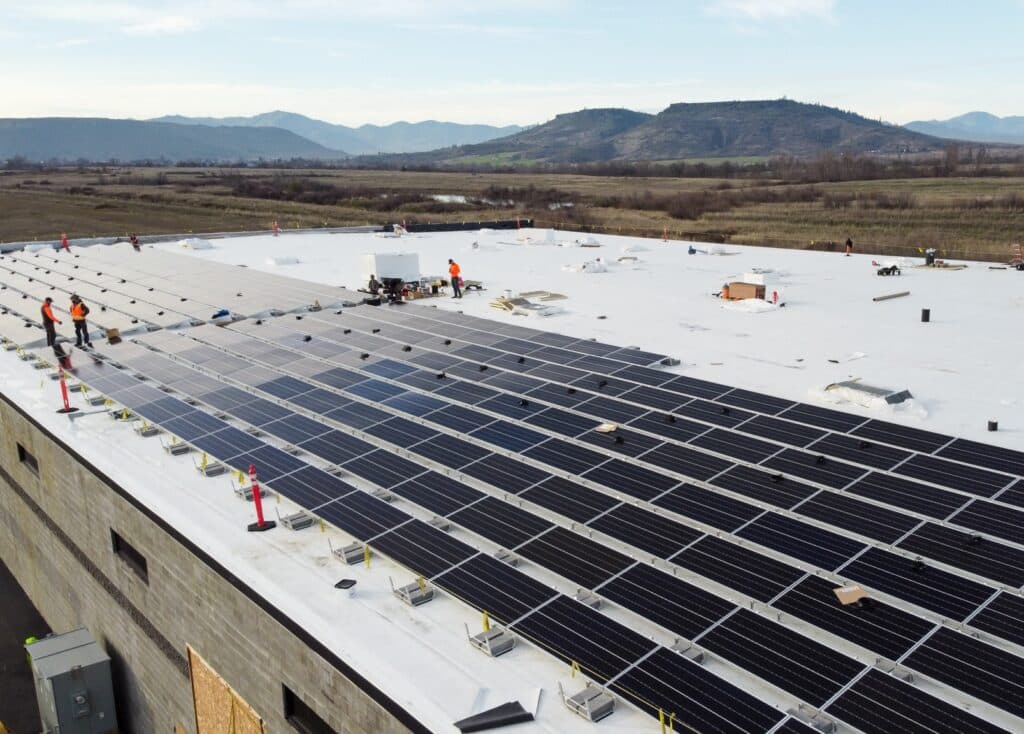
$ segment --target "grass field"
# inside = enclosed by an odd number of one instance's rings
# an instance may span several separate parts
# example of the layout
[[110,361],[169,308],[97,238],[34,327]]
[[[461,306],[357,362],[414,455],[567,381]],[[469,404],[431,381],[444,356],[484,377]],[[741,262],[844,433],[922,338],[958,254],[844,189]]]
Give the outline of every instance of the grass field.
[[[559,226],[585,231],[661,236],[666,229],[672,239],[698,239],[747,244],[822,249],[852,236],[861,252],[916,255],[918,248],[937,247],[943,256],[1005,260],[1011,243],[1024,240],[1024,178],[933,178],[796,185],[773,181],[586,176],[522,172],[509,174],[393,171],[143,168],[107,168],[6,172],[0,175],[0,241],[53,239],[66,232],[72,237],[268,229],[276,219],[283,228],[383,224],[400,221],[477,221],[518,216],[535,218],[538,226]],[[440,203],[430,198],[438,194],[469,196],[468,204]],[[501,198],[515,201],[507,205],[489,203]],[[238,193],[258,189],[259,196]],[[569,201],[573,206],[551,208]]]

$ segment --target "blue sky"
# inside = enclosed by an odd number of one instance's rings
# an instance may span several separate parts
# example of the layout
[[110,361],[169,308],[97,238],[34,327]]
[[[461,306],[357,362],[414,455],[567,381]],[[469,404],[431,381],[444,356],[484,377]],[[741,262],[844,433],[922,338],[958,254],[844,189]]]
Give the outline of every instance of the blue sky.
[[347,125],[430,119],[499,124],[543,122],[560,112],[612,106],[655,112],[674,102],[785,97],[836,106],[892,122],[948,117],[978,109],[1001,115],[1024,114],[1023,0],[986,0],[974,3],[940,0],[697,0],[612,2],[579,0],[182,0],[171,2],[61,0],[0,0],[0,90],[0,117],[59,116],[151,117],[166,114],[226,116],[284,109]]

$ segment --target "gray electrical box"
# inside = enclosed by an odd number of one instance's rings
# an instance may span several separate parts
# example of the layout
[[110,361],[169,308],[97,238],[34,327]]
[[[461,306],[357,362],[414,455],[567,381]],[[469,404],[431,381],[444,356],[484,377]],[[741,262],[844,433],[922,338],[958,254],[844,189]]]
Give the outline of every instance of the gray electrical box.
[[50,636],[26,645],[35,681],[43,734],[117,734],[118,728],[115,709],[109,658],[87,630],[83,628],[63,634]]

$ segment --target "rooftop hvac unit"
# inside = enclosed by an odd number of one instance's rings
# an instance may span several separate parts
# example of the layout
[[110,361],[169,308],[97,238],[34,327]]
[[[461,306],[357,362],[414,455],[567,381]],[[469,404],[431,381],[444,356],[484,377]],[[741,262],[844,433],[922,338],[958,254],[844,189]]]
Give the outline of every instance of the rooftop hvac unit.
[[118,730],[110,668],[110,659],[94,640],[87,629],[82,628],[64,634],[51,636],[26,645],[35,682],[43,734],[115,734]]

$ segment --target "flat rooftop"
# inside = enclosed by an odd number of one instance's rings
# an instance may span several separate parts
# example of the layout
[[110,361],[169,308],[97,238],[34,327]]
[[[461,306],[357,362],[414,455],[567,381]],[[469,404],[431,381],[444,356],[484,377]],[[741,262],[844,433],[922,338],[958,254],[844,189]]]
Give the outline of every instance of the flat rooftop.
[[[874,732],[900,718],[907,729],[998,731],[1023,727],[1024,613],[1024,453],[1012,448],[1020,386],[991,384],[991,373],[1013,370],[1013,344],[983,359],[972,352],[1011,324],[1013,297],[995,293],[1021,275],[976,264],[957,271],[923,270],[904,262],[900,278],[877,277],[868,257],[705,246],[602,237],[599,247],[579,247],[585,235],[520,231],[382,237],[360,234],[238,238],[181,256],[173,244],[133,251],[125,245],[17,254],[0,259],[0,334],[14,349],[0,353],[0,375],[7,395],[210,553],[435,731],[453,731],[452,721],[514,699],[538,716],[514,731],[576,731],[590,726],[558,701],[558,683],[571,695],[588,679],[608,688],[619,704],[608,724],[616,731],[650,731],[659,708],[698,731],[809,731],[807,723]],[[73,355],[73,376],[134,420],[117,420],[75,398],[87,414],[70,421],[54,413],[57,389],[31,357],[52,361],[36,326],[39,296],[68,291],[71,284],[101,316],[107,303],[128,319],[124,342]],[[364,252],[418,252],[423,274],[443,273],[450,256],[487,290],[381,307],[358,305]],[[236,497],[237,471],[256,464],[275,513],[307,512],[316,520],[309,530],[248,534],[252,505]],[[857,377],[914,393],[915,400],[896,406],[836,406],[825,385]],[[786,306],[722,301],[711,293],[757,269]],[[505,291],[562,293],[554,316],[517,316],[491,306]],[[494,660],[469,647],[465,633],[480,631],[482,612],[520,641],[513,651]],[[434,601],[412,608],[392,594],[391,584],[437,589]],[[370,548],[370,564],[345,565],[330,551],[353,544]],[[871,601],[844,607],[833,589],[859,584]],[[154,307],[187,317],[168,326],[144,320]],[[222,462],[232,473],[209,479],[196,470]],[[342,575],[358,581],[353,594],[332,588]],[[876,303],[872,296],[909,289],[911,296]],[[171,442],[191,445],[189,456],[171,456]],[[133,436],[153,424],[160,438]],[[988,433],[983,424],[998,417],[1001,431]],[[931,324],[917,318],[933,302]],[[283,254],[299,262],[272,265]]]

